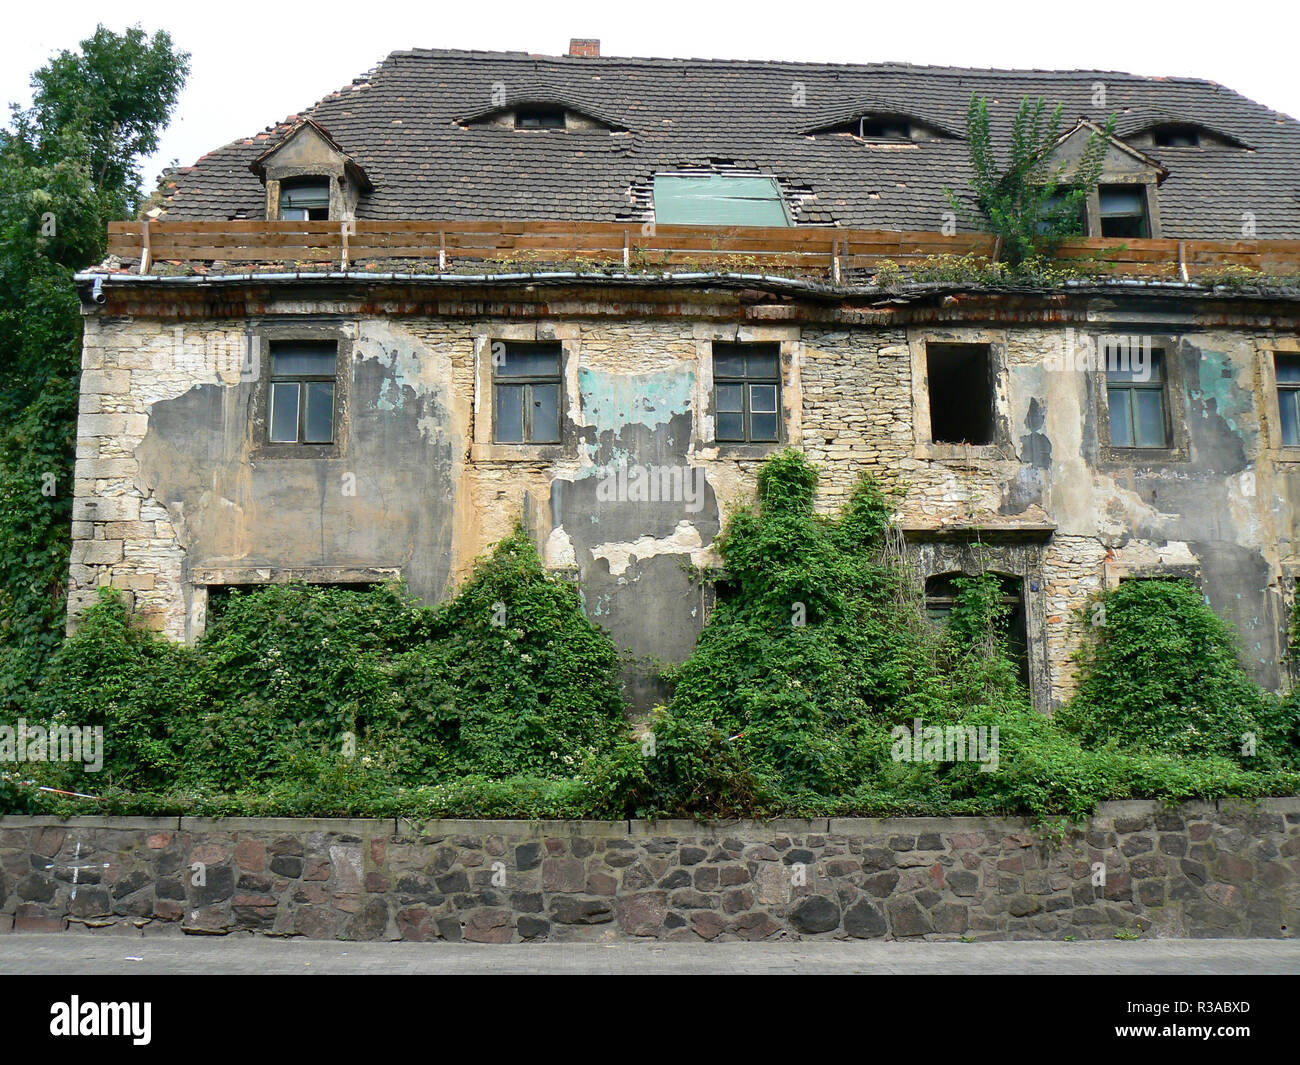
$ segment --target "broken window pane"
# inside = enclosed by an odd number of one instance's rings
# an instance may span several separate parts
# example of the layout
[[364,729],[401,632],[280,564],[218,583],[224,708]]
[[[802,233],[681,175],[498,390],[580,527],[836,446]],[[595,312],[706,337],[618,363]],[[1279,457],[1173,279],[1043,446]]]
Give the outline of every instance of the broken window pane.
[[315,443],[329,443],[333,441],[334,382],[313,382],[306,383],[306,406],[304,442]]
[[337,370],[337,343],[332,341],[275,341],[270,346],[270,379],[271,395],[268,439],[272,443],[331,443],[333,439],[335,381]]
[[538,384],[530,386],[532,419],[530,440],[536,443],[558,443],[560,439],[559,418],[559,384]]
[[524,425],[523,413],[524,395],[524,386],[509,386],[497,385],[495,391],[496,441],[507,443],[518,443],[524,441],[523,429]]
[[786,227],[794,224],[778,182],[773,177],[723,174],[701,174],[697,175],[657,175],[654,180],[655,221],[660,224],[757,226]]
[[501,352],[496,343],[493,347],[493,372],[496,383],[494,391],[495,413],[495,440],[500,443],[561,443],[561,373],[562,345],[557,342],[506,342]]
[[279,203],[279,215],[282,220],[329,220],[330,187],[328,179],[309,179],[282,184]]
[[1146,210],[1146,195],[1144,185],[1112,185],[1100,186],[1098,190],[1102,237],[1119,237],[1144,238],[1150,236]]
[[299,383],[273,383],[271,387],[272,391],[270,439],[273,443],[296,443],[298,439]]
[[994,425],[991,356],[988,344],[927,344],[927,376],[930,406],[931,440],[936,443],[984,445],[993,443]]
[[1289,447],[1300,447],[1300,356],[1277,353],[1275,357],[1275,366],[1279,406],[1282,426],[1282,445]]
[[778,442],[780,436],[779,407],[779,346],[775,344],[739,344],[717,342],[713,350],[715,439],[725,442]]
[[1133,432],[1130,406],[1128,400],[1128,390],[1112,388],[1108,390],[1110,418],[1110,435],[1112,447],[1134,447]]

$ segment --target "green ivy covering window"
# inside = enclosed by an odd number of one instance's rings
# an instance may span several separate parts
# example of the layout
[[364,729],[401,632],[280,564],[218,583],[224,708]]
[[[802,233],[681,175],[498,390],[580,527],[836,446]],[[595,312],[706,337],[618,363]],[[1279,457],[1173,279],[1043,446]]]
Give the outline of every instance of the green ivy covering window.
[[793,221],[778,182],[769,176],[707,175],[657,175],[654,181],[655,219],[660,224],[790,227]]

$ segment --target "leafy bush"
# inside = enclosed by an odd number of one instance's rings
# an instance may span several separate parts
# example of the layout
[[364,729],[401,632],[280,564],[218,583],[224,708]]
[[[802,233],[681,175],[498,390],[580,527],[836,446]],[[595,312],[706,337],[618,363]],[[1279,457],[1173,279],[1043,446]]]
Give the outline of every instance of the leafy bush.
[[[93,790],[103,813],[440,817],[827,816],[1016,812],[1083,818],[1103,799],[1252,797],[1300,791],[1295,744],[1298,699],[1276,700],[1255,686],[1236,663],[1229,632],[1188,585],[1127,584],[1105,598],[1107,624],[1085,656],[1080,696],[1054,719],[1035,711],[999,634],[1005,608],[997,578],[984,572],[955,580],[957,597],[944,627],[928,622],[891,525],[892,500],[865,478],[838,516],[820,516],[814,506],[818,472],[797,452],[785,451],[764,464],[756,503],[735,513],[717,541],[726,566],[718,602],[691,658],[669,673],[676,692],[634,735],[626,725],[615,647],[584,615],[575,586],[544,571],[532,542],[519,530],[498,545],[453,599],[430,609],[397,586],[358,591],[286,585],[233,593],[213,607],[210,630],[196,648],[179,647],[137,630],[109,591],[57,654],[28,717],[105,726],[106,770],[92,782],[67,765],[27,765],[22,778],[0,772],[0,808],[17,812],[85,812],[86,801],[36,790],[22,779],[64,790]],[[899,749],[923,727],[953,730],[987,744],[963,759],[917,757]],[[1258,757],[1242,757],[1237,738],[1258,729]]]
[[[1291,754],[1293,739],[1279,733],[1279,713],[1269,697],[1245,672],[1238,660],[1233,630],[1213,613],[1196,587],[1187,581],[1127,581],[1102,596],[1089,614],[1105,622],[1090,628],[1096,636],[1081,651],[1082,679],[1077,695],[1058,716],[1061,726],[1078,736],[1085,746],[1096,748],[1110,743],[1178,756],[1222,756],[1247,765],[1275,765]],[[1255,754],[1242,754],[1248,735],[1254,737]]]
[[213,612],[211,628],[195,649],[181,647],[133,627],[123,607],[108,589],[56,656],[29,716],[105,727],[106,772],[94,782],[97,791],[151,791],[202,798],[253,791],[286,808],[298,804],[321,811],[373,806],[405,786],[479,779],[578,780],[591,761],[610,750],[625,725],[616,651],[606,635],[584,617],[576,588],[543,571],[533,543],[518,529],[476,571],[458,595],[435,609],[420,605],[396,585],[363,591],[284,585],[232,592]]

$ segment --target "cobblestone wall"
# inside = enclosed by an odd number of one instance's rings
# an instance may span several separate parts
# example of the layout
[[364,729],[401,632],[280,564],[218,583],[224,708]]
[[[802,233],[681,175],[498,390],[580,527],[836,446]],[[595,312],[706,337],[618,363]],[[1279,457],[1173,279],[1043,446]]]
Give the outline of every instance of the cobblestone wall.
[[1277,799],[1256,806],[1196,804],[1170,811],[1150,802],[1105,803],[1091,822],[1055,843],[1021,820],[976,818],[841,819],[760,823],[442,821],[142,818],[0,818],[0,931],[85,931],[128,935],[256,933],[326,939],[503,942],[643,938],[676,941],[760,940],[784,938],[1097,939],[1128,933],[1162,937],[1292,937],[1300,927],[1300,799]]

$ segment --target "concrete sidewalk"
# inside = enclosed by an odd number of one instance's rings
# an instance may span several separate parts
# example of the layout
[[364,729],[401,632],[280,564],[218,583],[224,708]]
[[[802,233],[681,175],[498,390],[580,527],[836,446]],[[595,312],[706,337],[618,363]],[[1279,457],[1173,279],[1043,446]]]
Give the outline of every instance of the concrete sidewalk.
[[1168,940],[1071,943],[1060,942],[918,943],[839,941],[700,944],[641,943],[492,945],[349,942],[268,938],[259,936],[136,938],[68,933],[0,935],[0,974],[82,975],[89,974],[485,974],[492,973],[549,974],[790,974],[1300,974],[1300,940]]

